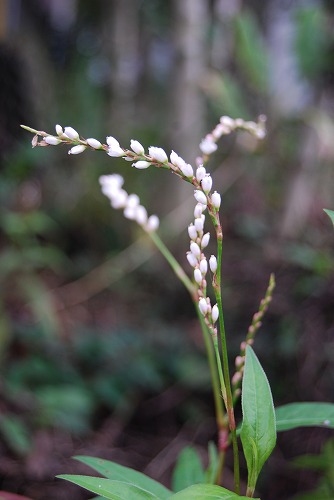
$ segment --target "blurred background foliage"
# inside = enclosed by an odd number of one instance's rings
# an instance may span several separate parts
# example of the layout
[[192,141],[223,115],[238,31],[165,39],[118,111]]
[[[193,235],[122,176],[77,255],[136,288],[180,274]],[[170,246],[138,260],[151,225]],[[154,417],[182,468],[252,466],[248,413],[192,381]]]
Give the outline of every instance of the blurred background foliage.
[[[256,349],[271,381],[276,405],[294,400],[333,401],[334,263],[332,227],[322,208],[334,208],[334,11],[332,2],[317,0],[300,1],[156,0],[29,0],[0,0],[0,242],[0,373],[0,487],[36,499],[89,498],[75,488],[53,480],[55,473],[86,472],[83,465],[70,463],[72,454],[93,454],[136,467],[168,484],[178,452],[185,444],[195,444],[205,457],[207,441],[216,439],[206,361],[198,327],[188,295],[137,227],[112,210],[99,190],[98,176],[117,171],[126,177],[127,190],[138,193],[151,214],[156,212],[162,219],[161,235],[183,265],[188,244],[185,228],[192,218],[192,190],[164,172],[136,172],[104,154],[88,152],[71,158],[63,147],[31,149],[31,137],[18,126],[23,123],[52,133],[55,123],[74,126],[84,137],[116,136],[125,147],[133,137],[144,144],[172,148],[193,164],[200,140],[224,114],[254,120],[261,112],[268,116],[268,136],[262,144],[241,133],[222,139],[220,150],[210,162],[216,188],[223,194],[222,218],[225,232],[224,297],[231,352],[235,356],[272,271],[276,273],[277,287],[272,305],[257,339]],[[333,488],[329,461],[334,451],[328,430],[304,430],[280,436],[278,448],[265,470],[259,490],[263,498],[280,499],[320,488]],[[304,459],[298,468],[289,460],[306,453],[320,454],[318,459]],[[301,464],[314,469],[315,473],[303,470]]]

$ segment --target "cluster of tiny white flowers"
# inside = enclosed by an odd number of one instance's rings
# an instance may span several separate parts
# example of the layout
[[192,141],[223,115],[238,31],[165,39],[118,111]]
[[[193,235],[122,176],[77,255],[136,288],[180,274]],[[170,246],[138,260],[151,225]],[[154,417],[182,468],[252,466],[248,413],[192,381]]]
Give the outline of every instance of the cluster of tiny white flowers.
[[215,210],[219,209],[221,201],[221,197],[216,191],[210,195],[213,183],[211,175],[207,173],[205,168],[202,164],[196,170],[195,176],[198,184],[201,189],[194,190],[194,197],[197,203],[194,210],[194,222],[188,226],[188,233],[190,240],[190,249],[187,253],[187,259],[193,270],[193,278],[198,288],[199,299],[198,304],[200,310],[209,326],[215,331],[214,325],[217,321],[219,316],[219,310],[217,304],[211,306],[210,298],[206,296],[206,290],[207,284],[206,277],[209,267],[214,276],[217,270],[217,258],[212,254],[208,262],[203,250],[208,246],[210,239],[210,232],[204,233],[205,215],[204,213],[209,202]]
[[263,139],[266,133],[265,128],[266,117],[262,115],[258,118],[258,122],[250,121],[246,121],[241,118],[233,119],[227,116],[221,116],[220,121],[212,131],[203,138],[199,146],[201,151],[204,156],[197,159],[197,165],[203,163],[205,157],[209,156],[217,150],[217,142],[223,135],[227,135],[237,129],[243,129],[250,133],[259,139]]
[[99,180],[103,194],[109,198],[112,207],[116,209],[123,209],[123,214],[127,219],[136,221],[145,231],[150,232],[156,231],[159,226],[159,218],[155,215],[148,216],[146,208],[141,204],[138,195],[134,194],[128,194],[123,188],[124,180],[122,176],[118,174],[113,174],[109,175],[104,175],[99,178]]

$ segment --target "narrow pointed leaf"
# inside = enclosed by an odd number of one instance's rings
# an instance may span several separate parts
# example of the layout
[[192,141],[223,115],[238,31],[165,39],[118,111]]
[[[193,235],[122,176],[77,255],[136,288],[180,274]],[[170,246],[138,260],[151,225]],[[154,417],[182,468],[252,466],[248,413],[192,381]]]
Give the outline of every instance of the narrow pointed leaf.
[[198,485],[193,485],[171,496],[168,500],[233,500],[246,500],[247,497],[237,495],[237,494],[220,486],[208,484],[196,484]]
[[160,498],[146,490],[135,485],[134,484],[102,478],[98,478],[89,476],[71,475],[59,475],[58,478],[67,480],[84,488],[93,493],[97,493],[104,498],[111,500],[160,500]]
[[334,226],[334,211],[332,210],[327,209],[323,209],[325,212],[330,218]]
[[176,465],[173,474],[172,483],[172,487],[173,491],[177,492],[184,489],[189,486],[199,483],[205,483],[205,477],[203,467],[199,456],[196,450],[192,447],[188,446],[182,450],[178,457]]
[[242,389],[242,404],[243,420],[240,435],[247,464],[248,472],[248,487],[254,492],[258,476],[264,464],[270,455],[275,446],[276,440],[276,435],[275,414],[271,392],[268,380],[262,367],[252,348],[249,345],[246,350],[246,357]]
[[84,456],[76,456],[75,459],[87,465],[107,478],[110,479],[131,483],[148,491],[156,495],[162,500],[168,499],[172,492],[161,484],[142,473],[133,469],[126,467],[110,461],[94,457]]
[[301,427],[316,426],[323,427],[334,428],[334,404],[329,403],[307,402],[302,403],[293,403],[281,406],[276,409],[276,425],[277,431],[285,431]]

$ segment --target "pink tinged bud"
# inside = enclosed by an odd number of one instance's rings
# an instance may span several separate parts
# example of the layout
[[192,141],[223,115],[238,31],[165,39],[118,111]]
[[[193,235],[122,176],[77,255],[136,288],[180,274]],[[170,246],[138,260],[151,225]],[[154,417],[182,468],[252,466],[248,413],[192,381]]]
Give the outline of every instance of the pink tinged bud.
[[188,178],[193,177],[193,173],[194,174],[192,166],[190,164],[186,164],[186,162],[183,167],[180,167],[180,169],[184,176]]
[[212,194],[211,198],[212,204],[214,208],[218,210],[220,208],[221,202],[221,195],[216,191]]
[[145,226],[145,230],[148,232],[153,232],[157,230],[160,222],[158,217],[155,215],[151,215],[148,219],[146,224]]
[[188,227],[188,234],[191,240],[196,240],[197,236],[197,231],[194,225],[192,224],[191,223]]
[[57,124],[55,127],[56,132],[58,136],[64,135],[63,134],[63,128],[59,125]]
[[194,242],[191,242],[190,247],[190,249],[193,255],[198,258],[199,256],[200,258],[201,250],[198,244]]
[[101,142],[93,138],[88,138],[86,141],[89,146],[95,149],[100,149],[102,146]]
[[194,216],[195,218],[199,218],[202,214],[206,207],[206,205],[204,205],[201,203],[197,203],[194,210]]
[[205,258],[200,261],[200,263],[199,268],[203,276],[205,276],[207,272],[208,268],[207,260]]
[[216,272],[217,268],[217,260],[215,256],[213,255],[212,254],[209,260],[209,263],[210,269],[213,274]]
[[204,225],[204,222],[202,218],[196,218],[194,222],[194,226],[196,230],[198,233],[202,233]]
[[131,148],[136,154],[140,155],[144,154],[145,151],[144,148],[139,141],[135,140],[131,140],[130,144]]
[[68,154],[79,154],[83,152],[86,148],[86,146],[82,145],[77,145],[73,147],[68,151]]
[[171,163],[177,167],[182,171],[182,170],[186,164],[184,160],[178,155],[173,150],[170,155],[170,159]]
[[212,187],[212,178],[210,175],[206,175],[202,180],[201,183],[203,190],[207,195],[210,191]]
[[219,315],[219,311],[218,306],[216,303],[212,308],[211,315],[212,317],[212,321],[215,323],[218,319]]
[[235,365],[237,369],[241,368],[244,364],[244,357],[240,356],[237,356],[235,360]]
[[204,317],[207,314],[208,310],[208,306],[207,302],[205,298],[201,298],[198,303],[199,307],[200,310]]
[[201,244],[201,248],[203,249],[207,247],[209,243],[210,239],[210,234],[209,232],[205,234],[202,239]]
[[77,131],[74,128],[70,127],[65,127],[64,132],[67,137],[72,140],[77,140],[79,139],[79,135]]
[[201,269],[196,268],[194,271],[194,277],[195,281],[199,284],[201,284],[202,280],[202,274],[200,270]]
[[240,372],[236,372],[233,376],[231,381],[233,386],[237,385],[241,380],[242,378],[242,374]]
[[217,146],[213,140],[210,138],[208,137],[204,139],[201,142],[199,146],[203,154],[209,155],[217,150]]
[[140,201],[138,195],[134,194],[130,194],[127,199],[127,207],[131,207],[134,208],[139,205]]
[[148,218],[146,209],[144,206],[140,205],[135,208],[135,217],[136,221],[139,225],[144,226],[146,223]]
[[164,163],[168,161],[168,158],[165,152],[162,148],[152,146],[150,147],[149,148],[149,155],[155,160],[159,162]]
[[47,144],[52,145],[57,145],[62,141],[58,138],[53,136],[47,136],[43,138],[45,139],[44,140]]
[[191,252],[187,252],[187,259],[189,263],[192,267],[195,267],[198,263],[198,261],[194,254]]
[[196,178],[198,181],[199,183],[205,176],[206,174],[206,170],[202,165],[198,167],[196,171]]
[[207,200],[206,196],[203,192],[199,190],[195,190],[194,192],[194,196],[197,202],[200,203],[201,203],[206,206],[207,204]]
[[152,163],[142,160],[141,160],[132,164],[132,166],[138,169],[144,169],[148,168],[151,164]]

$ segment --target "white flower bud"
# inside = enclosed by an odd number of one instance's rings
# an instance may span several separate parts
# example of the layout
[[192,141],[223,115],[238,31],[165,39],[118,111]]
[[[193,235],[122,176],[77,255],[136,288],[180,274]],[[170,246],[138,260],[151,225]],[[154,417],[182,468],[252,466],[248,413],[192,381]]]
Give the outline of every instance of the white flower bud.
[[200,256],[201,252],[200,248],[198,244],[194,242],[191,242],[190,245],[190,249],[193,255],[198,258]]
[[64,132],[67,137],[72,140],[77,140],[79,139],[79,135],[77,131],[74,128],[70,127],[65,127]]
[[202,233],[204,225],[204,222],[202,218],[196,218],[194,222],[194,226],[196,230],[198,233]]
[[93,138],[88,138],[86,141],[89,146],[95,149],[100,149],[102,146],[101,142]]
[[191,165],[185,163],[184,166],[180,167],[180,169],[184,176],[188,178],[193,177],[193,169]]
[[207,272],[208,268],[208,266],[206,258],[204,258],[200,261],[200,265],[199,267],[202,274],[203,275],[205,276]]
[[202,280],[203,279],[202,274],[199,268],[196,268],[194,271],[194,280],[199,284],[201,284]]
[[132,149],[136,154],[140,155],[144,154],[145,151],[144,148],[139,141],[135,140],[131,140],[130,145]]
[[219,310],[217,304],[215,304],[212,308],[211,314],[212,320],[215,323],[217,320],[219,316]]
[[132,207],[126,206],[123,212],[123,214],[127,219],[131,220],[135,220],[136,218],[136,207]]
[[195,190],[194,192],[194,196],[197,202],[202,204],[205,205],[207,204],[207,200],[206,196],[203,192],[199,190]]
[[201,184],[204,192],[207,194],[209,193],[212,187],[212,178],[210,175],[206,175],[201,181]]
[[203,178],[204,178],[206,174],[206,170],[204,166],[202,165],[198,167],[196,171],[196,178],[199,183]]
[[86,148],[86,146],[82,145],[77,145],[73,147],[68,151],[68,154],[79,154],[83,152]]
[[132,164],[132,166],[138,169],[144,169],[148,168],[151,164],[152,163],[142,160],[141,160]]
[[153,159],[158,161],[159,162],[164,163],[168,161],[168,158],[165,152],[162,148],[152,146],[150,147],[149,148],[149,154]]
[[210,234],[209,232],[205,234],[204,235],[201,242],[201,248],[203,249],[207,247],[209,243],[210,239]]
[[177,167],[182,171],[182,170],[186,163],[185,162],[178,154],[173,151],[172,151],[170,155],[170,159],[171,163]]
[[192,267],[194,267],[196,266],[198,262],[196,257],[195,256],[192,252],[187,252],[186,256],[189,263]]
[[118,209],[126,207],[126,206],[128,195],[126,191],[122,189],[119,189],[113,193],[111,199],[111,204],[113,208]]
[[108,152],[107,154],[112,157],[120,157],[125,155],[125,153],[123,149],[121,148],[119,143],[114,137],[110,136],[109,135],[106,139],[108,146]]
[[210,136],[202,140],[199,146],[203,154],[209,155],[210,154],[217,150],[217,146],[213,140]]
[[221,196],[217,191],[213,191],[215,192],[211,195],[212,206],[213,205],[215,209],[219,210],[221,203]]
[[234,128],[235,124],[235,120],[227,116],[222,116],[220,119],[220,123],[225,126],[231,129]]
[[62,141],[58,138],[53,136],[47,136],[43,138],[45,139],[44,140],[47,144],[52,145],[57,145]]
[[195,218],[199,218],[202,214],[206,207],[206,205],[204,205],[201,203],[197,203],[194,210],[194,216]]
[[130,194],[127,199],[127,207],[131,207],[134,208],[138,206],[140,202],[139,196],[136,194]]
[[63,134],[63,128],[59,125],[57,124],[55,127],[56,132],[58,136],[64,135]]
[[148,232],[153,232],[157,230],[160,222],[158,217],[155,215],[151,215],[148,219],[144,228]]
[[217,260],[215,256],[213,255],[212,254],[209,260],[209,263],[210,269],[213,274],[216,272],[217,268]]
[[148,218],[147,213],[147,211],[145,207],[141,205],[138,205],[135,209],[135,218],[138,224],[144,226],[146,223]]
[[105,187],[110,189],[117,190],[121,188],[124,183],[124,180],[122,176],[118,174],[113,174],[109,175],[103,175],[99,177],[99,181],[103,189],[103,187]]
[[191,240],[196,240],[197,236],[197,231],[194,225],[192,224],[191,223],[188,227],[188,234]]
[[201,298],[198,303],[199,307],[200,310],[204,317],[206,315],[208,310],[208,306],[207,302],[205,298]]

